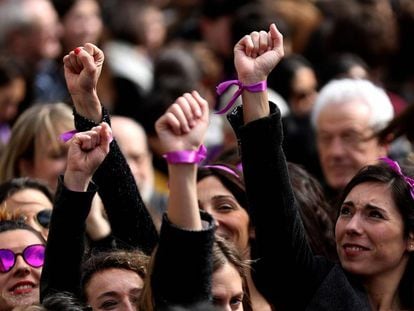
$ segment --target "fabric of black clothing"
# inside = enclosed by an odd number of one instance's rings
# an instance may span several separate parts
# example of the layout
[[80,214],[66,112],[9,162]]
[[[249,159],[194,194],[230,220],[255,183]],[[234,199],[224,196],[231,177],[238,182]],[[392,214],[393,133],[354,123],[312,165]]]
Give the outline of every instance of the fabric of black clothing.
[[250,216],[256,235],[255,246],[252,250],[252,258],[257,258],[252,267],[253,279],[258,289],[273,306],[278,310],[370,310],[367,296],[360,284],[349,275],[338,264],[328,261],[325,257],[314,256],[307,242],[303,226],[290,182],[286,161],[282,147],[283,136],[280,112],[275,105],[270,105],[271,109],[270,116],[243,125],[242,109],[238,107],[229,115],[229,119],[235,128],[239,141],[245,180]]
[[151,285],[156,309],[174,305],[187,306],[204,301],[211,301],[211,283],[213,268],[212,252],[214,240],[214,222],[211,216],[206,213],[201,213],[202,219],[208,222],[208,226],[204,229],[199,231],[193,231],[182,229],[170,223],[166,215],[164,215],[160,233],[159,245],[155,254],[153,272],[151,275]]
[[[60,178],[50,225],[46,254],[46,259],[41,276],[40,295],[41,301],[49,294],[65,291],[80,297],[80,270],[85,248],[86,219],[90,210],[93,196],[98,192],[102,200],[111,228],[111,235],[103,239],[105,243],[96,243],[101,250],[110,248],[123,249],[139,249],[150,255],[158,242],[158,235],[149,213],[142,200],[130,169],[115,140],[110,143],[110,151],[93,176],[93,180],[96,186],[90,185],[88,192],[74,192],[67,189]],[[76,129],[82,131],[88,130],[97,124],[87,119],[74,112]],[[110,123],[109,116],[105,109],[103,109],[103,121]]]
[[91,184],[86,192],[76,192],[68,190],[63,183],[63,178],[59,177],[58,187],[56,192],[54,206],[50,224],[46,250],[45,261],[41,275],[40,288],[40,302],[49,295],[60,292],[69,292],[80,298],[80,290],[81,268],[85,247],[86,219],[91,208],[91,204],[97,190],[96,186]]
[[[129,166],[118,145],[115,139],[110,143],[110,152],[93,176],[93,180],[98,187],[98,193],[102,200],[111,226],[112,236],[116,238],[117,248],[132,249],[138,248],[147,254],[151,253],[157,243],[158,237],[156,229],[140,195],[134,178]],[[75,124],[77,131],[87,131],[98,124],[81,116],[74,111]],[[105,108],[103,108],[103,121],[110,123],[110,118]]]

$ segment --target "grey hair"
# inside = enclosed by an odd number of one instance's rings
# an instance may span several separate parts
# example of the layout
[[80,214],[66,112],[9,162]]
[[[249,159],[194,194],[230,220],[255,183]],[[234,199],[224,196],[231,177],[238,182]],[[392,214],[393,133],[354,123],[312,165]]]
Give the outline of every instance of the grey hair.
[[315,129],[317,126],[317,120],[322,110],[329,106],[334,106],[344,104],[353,101],[357,104],[364,104],[368,106],[371,112],[369,123],[369,125],[374,131],[378,131],[384,128],[391,120],[394,116],[394,110],[390,100],[385,91],[368,80],[358,79],[335,79],[326,84],[320,91],[312,111],[311,118],[312,124]]

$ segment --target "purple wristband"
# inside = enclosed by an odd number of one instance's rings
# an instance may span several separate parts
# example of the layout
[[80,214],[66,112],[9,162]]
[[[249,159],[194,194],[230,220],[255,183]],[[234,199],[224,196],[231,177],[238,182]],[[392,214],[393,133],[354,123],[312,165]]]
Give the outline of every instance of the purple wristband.
[[267,88],[267,81],[265,80],[249,85],[244,85],[238,80],[231,80],[220,83],[217,87],[216,90],[218,95],[222,95],[231,85],[236,85],[239,87],[225,107],[219,111],[215,112],[217,114],[223,114],[227,112],[233,105],[236,100],[241,94],[244,90],[246,90],[250,92],[261,92],[266,90]]
[[163,156],[169,164],[191,164],[195,163],[197,164],[199,163],[206,158],[207,153],[207,149],[204,145],[200,145],[200,146],[198,150],[189,150],[175,151],[169,152],[163,155]]

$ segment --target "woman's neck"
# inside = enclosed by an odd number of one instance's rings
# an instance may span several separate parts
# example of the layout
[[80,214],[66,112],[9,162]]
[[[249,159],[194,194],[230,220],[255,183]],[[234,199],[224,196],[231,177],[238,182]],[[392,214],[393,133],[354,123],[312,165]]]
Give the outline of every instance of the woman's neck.
[[405,271],[406,265],[400,265],[396,269],[392,270],[377,276],[371,277],[363,281],[364,286],[366,291],[368,295],[369,301],[373,310],[385,311],[392,310],[401,310],[401,304],[398,291],[400,282]]

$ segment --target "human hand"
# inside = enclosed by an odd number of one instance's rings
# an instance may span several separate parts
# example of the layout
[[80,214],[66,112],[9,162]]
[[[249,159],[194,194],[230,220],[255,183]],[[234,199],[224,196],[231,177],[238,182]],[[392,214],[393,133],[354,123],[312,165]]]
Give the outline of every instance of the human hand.
[[238,79],[245,85],[249,85],[261,81],[266,80],[269,74],[284,55],[283,42],[283,37],[274,24],[270,24],[269,32],[262,31],[258,32],[256,31],[243,37],[234,47],[234,61],[236,70],[238,74]]
[[155,127],[164,153],[173,151],[192,150],[196,150],[203,142],[207,130],[209,113],[208,103],[205,99],[201,97],[197,91],[193,91],[192,93],[186,93],[177,99],[164,114],[156,122]]
[[63,58],[65,77],[68,89],[72,97],[77,112],[83,116],[93,120],[98,123],[101,121],[102,115],[100,102],[98,98],[96,88],[99,77],[101,73],[104,60],[104,55],[102,50],[90,43],[86,43],[84,47],[79,47],[72,51]]
[[102,124],[88,131],[75,134],[73,138],[69,142],[68,159],[64,179],[65,186],[75,191],[85,191],[94,173],[109,152],[110,147],[109,147],[112,137],[112,133],[111,129],[107,123],[100,123]]

